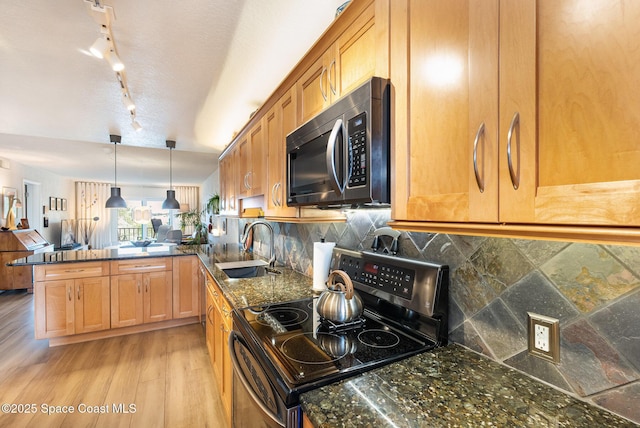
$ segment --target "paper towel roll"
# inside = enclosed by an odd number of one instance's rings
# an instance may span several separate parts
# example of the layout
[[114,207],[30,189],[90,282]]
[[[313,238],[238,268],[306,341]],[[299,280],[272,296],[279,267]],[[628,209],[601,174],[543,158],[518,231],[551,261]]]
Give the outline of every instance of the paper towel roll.
[[332,253],[335,243],[333,242],[315,242],[313,250],[313,289],[319,291],[326,290],[326,285],[325,283],[328,277]]

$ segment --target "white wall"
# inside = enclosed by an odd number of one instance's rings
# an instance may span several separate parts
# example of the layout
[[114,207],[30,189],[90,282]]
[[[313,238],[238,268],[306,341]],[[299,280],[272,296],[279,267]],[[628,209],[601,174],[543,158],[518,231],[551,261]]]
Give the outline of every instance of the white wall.
[[[39,169],[23,165],[12,161],[8,161],[9,169],[0,168],[0,186],[16,188],[19,199],[24,199],[23,179],[40,184],[40,201],[34,201],[39,207],[39,219],[29,219],[30,227],[36,229],[51,243],[59,244],[60,238],[60,228],[61,220],[75,217],[75,193],[73,180]],[[49,197],[67,198],[67,211],[49,211]],[[49,218],[49,227],[43,227],[42,216],[42,206],[46,207],[44,216]],[[18,209],[16,216],[19,220],[23,215],[22,210]],[[5,220],[1,220],[3,227]]]

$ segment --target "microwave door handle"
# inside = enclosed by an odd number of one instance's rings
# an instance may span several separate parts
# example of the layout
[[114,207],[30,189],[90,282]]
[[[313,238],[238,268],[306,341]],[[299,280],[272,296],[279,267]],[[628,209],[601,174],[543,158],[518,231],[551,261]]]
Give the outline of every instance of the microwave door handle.
[[339,134],[342,130],[342,119],[338,119],[335,123],[331,132],[329,138],[326,151],[326,163],[327,169],[332,186],[336,192],[340,195],[342,195],[344,191],[344,184],[338,182],[338,180],[335,162],[335,154],[334,156],[336,142]]

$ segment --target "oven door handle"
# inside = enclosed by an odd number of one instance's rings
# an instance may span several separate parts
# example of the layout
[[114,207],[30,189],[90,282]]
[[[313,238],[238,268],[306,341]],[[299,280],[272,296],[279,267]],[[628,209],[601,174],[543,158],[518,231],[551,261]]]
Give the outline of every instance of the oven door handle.
[[229,335],[228,343],[229,351],[234,371],[237,375],[246,390],[254,401],[260,408],[264,414],[270,418],[275,423],[284,428],[285,426],[272,411],[265,406],[265,405],[254,391],[245,376],[240,369],[239,362],[235,354],[234,347],[234,342],[237,341],[248,350],[249,350],[241,337],[236,332],[232,330]]
[[344,184],[339,182],[336,169],[335,158],[335,148],[338,137],[338,135],[342,133],[342,127],[343,123],[342,119],[338,119],[335,123],[330,134],[327,145],[326,154],[326,162],[327,170],[331,184],[335,192],[341,195],[344,193]]

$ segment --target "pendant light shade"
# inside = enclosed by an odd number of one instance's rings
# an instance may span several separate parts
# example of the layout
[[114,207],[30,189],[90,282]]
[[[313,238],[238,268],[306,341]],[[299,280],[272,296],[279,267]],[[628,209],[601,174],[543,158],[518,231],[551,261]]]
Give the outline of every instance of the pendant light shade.
[[163,201],[162,208],[165,209],[179,209],[180,207],[180,203],[176,200],[175,195],[175,190],[167,190],[167,197],[165,201]]
[[111,190],[111,194],[110,198],[106,201],[105,208],[126,208],[127,206],[125,200],[121,196],[121,189],[118,187],[113,187],[109,190]]
[[121,136],[110,134],[110,140],[114,145],[114,185],[111,189],[111,194],[110,198],[106,201],[105,208],[126,208],[127,206],[125,200],[121,196],[121,189],[117,185],[117,144],[121,142]]
[[172,156],[171,151],[175,148],[176,142],[171,140],[166,140],[166,145],[170,151],[170,187],[167,191],[167,199],[163,202],[162,207],[164,209],[180,209],[180,203],[176,200],[175,195],[175,190],[172,189]]

